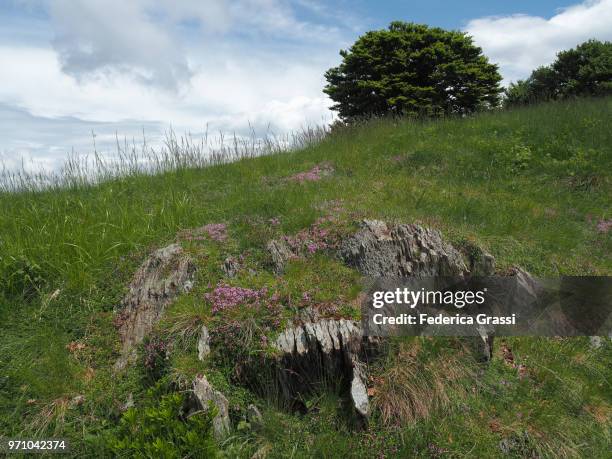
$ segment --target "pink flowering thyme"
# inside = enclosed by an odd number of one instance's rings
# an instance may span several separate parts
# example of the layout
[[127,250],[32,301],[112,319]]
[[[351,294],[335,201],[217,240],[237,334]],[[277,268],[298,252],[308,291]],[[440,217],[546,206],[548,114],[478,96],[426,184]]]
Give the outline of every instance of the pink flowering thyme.
[[210,238],[218,242],[222,242],[226,241],[227,237],[227,226],[221,222],[217,224],[208,224],[203,227],[203,231],[207,233]]
[[302,253],[313,254],[319,251],[331,248],[336,244],[335,237],[330,230],[324,227],[326,223],[335,221],[333,217],[329,216],[319,218],[315,223],[308,228],[300,231],[294,235],[290,236],[282,236],[293,252],[297,254]]
[[326,163],[322,163],[313,167],[311,170],[295,174],[289,177],[288,180],[299,183],[302,183],[310,181],[319,181],[325,176],[331,175],[334,171],[332,166]]
[[212,223],[198,228],[179,231],[178,237],[190,241],[201,241],[206,239],[207,237],[218,242],[224,242],[228,239],[226,223]]
[[608,233],[611,228],[612,230],[612,219],[608,219],[610,220],[601,220],[597,223],[596,227],[598,232],[604,234]]
[[264,299],[267,294],[267,290],[265,287],[261,289],[255,290],[247,288],[231,286],[221,283],[210,293],[205,294],[205,298],[212,304],[212,312],[215,314],[223,310],[233,308],[239,305],[244,305],[246,304],[255,305],[259,304],[260,300]]

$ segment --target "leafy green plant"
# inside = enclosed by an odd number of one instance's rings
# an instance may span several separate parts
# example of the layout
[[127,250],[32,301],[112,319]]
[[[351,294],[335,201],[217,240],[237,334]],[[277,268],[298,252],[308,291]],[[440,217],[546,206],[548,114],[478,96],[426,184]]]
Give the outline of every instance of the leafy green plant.
[[182,458],[212,458],[217,456],[217,447],[213,437],[212,422],[216,414],[213,407],[206,411],[199,411],[193,414],[187,414],[185,407],[185,395],[180,393],[172,393],[163,396],[158,400],[154,398],[145,406],[140,408],[132,407],[123,414],[118,428],[113,434],[109,435],[108,444],[113,453],[120,457],[177,459]]
[[[0,271],[1,275],[0,280],[0,293],[4,293],[7,296],[15,296],[22,297],[27,300],[30,300],[39,293],[46,283],[43,270],[39,264],[22,255],[8,257],[5,263],[4,272]],[[0,269],[2,262],[2,256],[0,256]]]
[[527,169],[532,159],[532,152],[530,147],[525,145],[517,145],[513,147],[512,152],[513,156],[512,161],[512,171],[515,172],[522,170]]

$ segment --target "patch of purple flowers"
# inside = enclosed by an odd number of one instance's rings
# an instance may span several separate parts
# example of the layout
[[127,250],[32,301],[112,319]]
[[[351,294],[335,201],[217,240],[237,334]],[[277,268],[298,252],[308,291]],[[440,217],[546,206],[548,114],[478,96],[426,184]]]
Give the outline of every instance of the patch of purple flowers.
[[212,292],[205,294],[205,298],[212,304],[212,311],[214,314],[226,309],[230,309],[242,304],[258,304],[260,300],[264,299],[267,294],[267,288],[256,290],[228,285],[223,283],[218,285]]
[[227,237],[227,226],[223,223],[219,223],[215,224],[208,224],[203,227],[203,231],[207,233],[210,238],[218,242],[222,242],[226,241]]
[[326,163],[321,163],[323,164],[316,165],[308,171],[298,173],[293,175],[288,178],[288,180],[293,182],[302,183],[310,181],[318,181],[325,176],[331,175],[334,171],[334,169],[331,165]]
[[227,239],[227,226],[223,223],[214,223],[212,224],[208,224],[199,228],[183,230],[178,233],[178,237],[190,241],[198,241],[205,240],[206,236],[218,242],[225,242]]
[[598,232],[600,233],[604,233],[604,234],[608,233],[611,228],[612,230],[612,219],[608,219],[610,220],[600,220],[596,226]]
[[283,236],[284,239],[295,254],[304,253],[313,254],[318,251],[327,249],[334,246],[335,240],[329,229],[322,227],[325,223],[334,221],[334,217],[328,216],[320,218],[312,225],[308,228],[300,231],[292,236]]

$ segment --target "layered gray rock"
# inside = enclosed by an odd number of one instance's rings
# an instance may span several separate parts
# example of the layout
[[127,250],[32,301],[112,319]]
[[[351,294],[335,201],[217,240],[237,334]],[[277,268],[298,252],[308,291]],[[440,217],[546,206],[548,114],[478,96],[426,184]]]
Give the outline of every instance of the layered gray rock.
[[466,257],[468,261],[470,273],[473,276],[477,276],[486,277],[495,275],[496,270],[495,259],[493,256],[481,248],[473,244],[469,244],[463,248],[467,250]]
[[[444,277],[471,276],[491,276],[495,274],[495,258],[477,245],[468,244],[460,250],[444,240],[440,232],[434,229],[426,228],[416,224],[400,224],[392,226],[381,220],[363,220],[356,234],[344,240],[340,247],[339,256],[344,262],[360,271],[363,275],[373,278],[385,278],[392,279],[410,277],[439,277],[438,282],[444,282]],[[485,359],[491,359],[493,346],[493,337],[490,330],[482,328],[474,330],[473,344],[478,355]],[[525,288],[531,288],[526,284],[530,281],[525,275],[517,281],[525,284]],[[437,290],[444,285],[436,285]]]
[[136,272],[129,286],[129,290],[122,302],[116,319],[122,343],[121,355],[115,364],[115,369],[120,370],[135,359],[136,353],[136,347],[152,329],[162,316],[166,308],[182,293],[190,291],[193,285],[196,267],[191,257],[186,254],[179,244],[173,244],[153,252]]
[[402,224],[391,227],[381,220],[364,220],[361,225],[361,229],[353,236],[343,241],[339,254],[347,264],[356,268],[364,275],[372,277],[437,276],[455,276],[469,274],[469,269],[465,262],[462,254],[450,244],[444,241],[438,231],[413,224]]
[[512,269],[511,274],[514,280],[514,289],[512,294],[517,304],[530,304],[536,301],[539,295],[542,293],[543,287],[540,282],[529,273],[521,268],[516,267]]
[[217,439],[223,439],[230,431],[229,403],[226,397],[220,392],[213,388],[204,375],[198,375],[194,381],[193,386],[193,392],[197,405],[198,409],[205,411],[209,409],[211,403],[216,407],[217,413],[213,421],[213,426],[214,434]]

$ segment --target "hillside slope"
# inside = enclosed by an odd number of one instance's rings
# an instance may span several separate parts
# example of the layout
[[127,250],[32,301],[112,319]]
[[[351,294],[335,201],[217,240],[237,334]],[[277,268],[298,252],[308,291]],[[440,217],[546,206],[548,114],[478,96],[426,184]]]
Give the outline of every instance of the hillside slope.
[[[358,317],[359,275],[329,254],[333,244],[365,218],[422,225],[440,230],[446,239],[457,245],[476,244],[495,256],[500,273],[518,265],[535,275],[612,275],[611,238],[612,98],[552,104],[443,121],[379,120],[334,132],[317,145],[301,150],[200,169],[186,169],[155,176],[132,176],[91,187],[0,195],[0,436],[69,437],[74,457],[116,455],[122,407],[131,396],[138,407],[157,406],[163,394],[179,392],[201,372],[229,399],[233,432],[219,448],[228,457],[313,457],[499,456],[500,451],[517,456],[605,457],[610,448],[612,347],[609,341],[594,349],[587,338],[564,339],[516,338],[498,342],[493,360],[485,366],[463,352],[454,340],[417,339],[391,343],[386,355],[370,365],[370,380],[376,413],[365,427],[346,410],[343,392],[334,381],[322,381],[320,390],[307,394],[297,412],[277,400],[273,386],[259,391],[246,384],[237,367],[269,352],[264,342],[274,336],[305,306],[324,307],[341,317]],[[117,308],[136,269],[153,250],[178,241],[198,266],[193,290],[171,305],[135,364],[117,376],[111,369],[121,350],[116,324]],[[308,256],[290,262],[283,273],[274,273],[266,244],[282,237],[308,244]],[[215,312],[215,292],[225,286],[245,288],[240,306],[219,316]],[[212,329],[212,356],[198,361],[196,343],[202,323]],[[238,274],[230,279],[221,267],[229,256],[236,261]],[[264,420],[255,424],[246,414],[250,403],[260,407]],[[266,312],[249,306],[260,292],[266,292]]]

